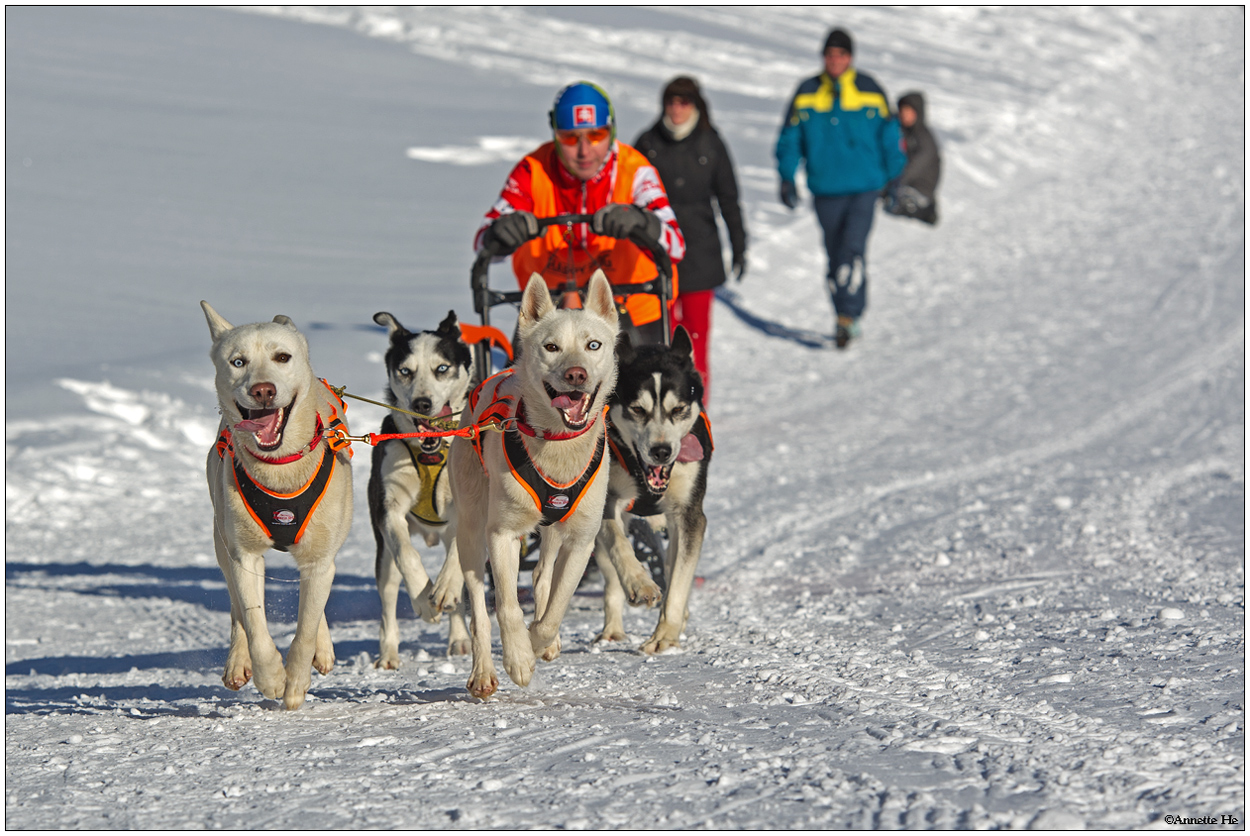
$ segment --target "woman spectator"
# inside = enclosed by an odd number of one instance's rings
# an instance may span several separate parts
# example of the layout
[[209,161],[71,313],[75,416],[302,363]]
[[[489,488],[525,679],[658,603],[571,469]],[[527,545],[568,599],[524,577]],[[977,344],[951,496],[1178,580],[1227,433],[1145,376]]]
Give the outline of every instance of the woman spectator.
[[663,114],[658,122],[639,136],[634,145],[658,171],[686,241],[686,254],[679,268],[680,291],[674,311],[673,326],[684,325],[692,339],[695,363],[705,382],[705,406],[710,388],[709,343],[714,289],[727,281],[713,199],[728,230],[732,255],[732,273],[740,281],[746,269],[746,237],[738,196],[737,184],[729,151],[713,125],[707,104],[695,79],[684,76],[673,79],[662,92]]

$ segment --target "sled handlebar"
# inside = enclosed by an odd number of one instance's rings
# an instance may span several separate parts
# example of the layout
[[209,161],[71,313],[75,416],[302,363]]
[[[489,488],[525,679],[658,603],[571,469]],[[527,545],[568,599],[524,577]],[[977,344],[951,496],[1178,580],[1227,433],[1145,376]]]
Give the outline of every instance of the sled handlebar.
[[[488,282],[488,273],[491,261],[496,257],[509,254],[501,252],[497,242],[489,241],[478,254],[471,269],[471,289],[473,294],[475,311],[482,317],[484,326],[489,324],[489,309],[495,305],[509,303],[518,304],[523,296],[523,291],[499,291],[491,289]],[[657,277],[647,282],[635,284],[612,284],[613,295],[626,296],[638,293],[650,293],[661,297],[663,317],[667,334],[668,302],[672,297],[672,262],[667,252],[659,242],[646,240],[640,236],[631,236],[628,240],[651,255],[657,267]],[[552,226],[572,226],[591,222],[594,214],[568,214],[538,219],[539,235]],[[565,291],[562,289],[551,291],[553,298],[561,296]]]

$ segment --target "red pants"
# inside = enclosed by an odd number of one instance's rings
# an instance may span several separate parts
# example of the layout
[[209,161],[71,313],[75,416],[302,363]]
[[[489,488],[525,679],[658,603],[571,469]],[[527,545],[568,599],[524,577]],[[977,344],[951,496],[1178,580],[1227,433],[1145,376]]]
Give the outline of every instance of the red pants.
[[710,382],[711,378],[708,353],[709,349],[712,307],[714,296],[714,290],[680,293],[675,302],[672,319],[673,329],[680,324],[685,327],[691,337],[695,367],[702,377],[705,389],[703,403],[706,408],[710,399]]

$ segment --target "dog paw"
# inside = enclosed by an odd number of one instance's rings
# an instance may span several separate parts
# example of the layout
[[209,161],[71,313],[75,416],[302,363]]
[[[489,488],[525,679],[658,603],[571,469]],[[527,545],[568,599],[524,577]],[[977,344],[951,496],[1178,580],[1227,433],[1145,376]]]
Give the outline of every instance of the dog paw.
[[229,690],[238,691],[250,681],[252,673],[249,667],[240,667],[233,670],[228,666],[222,678],[223,683]]
[[336,660],[333,652],[331,648],[330,650],[319,650],[314,653],[312,663],[312,667],[317,670],[320,674],[325,675],[329,674],[333,670]]
[[529,645],[525,644],[521,650],[514,649],[510,652],[505,650],[503,663],[506,671],[513,682],[522,687],[526,687],[530,684],[536,665],[536,657]]
[[670,649],[679,648],[680,644],[678,638],[660,634],[658,632],[642,645],[641,650],[644,654],[652,655],[660,653]]
[[438,623],[442,616],[442,608],[438,606],[435,599],[433,582],[427,582],[426,586],[417,594],[411,597],[412,605],[419,616],[428,623]]
[[650,609],[655,606],[661,601],[663,594],[659,586],[649,577],[639,576],[625,583],[625,590],[629,603],[633,606],[645,606]]
[[374,664],[375,669],[388,670],[398,670],[400,667],[400,661],[397,655],[393,656],[385,655],[377,660]]
[[279,664],[275,670],[263,671],[258,665],[254,672],[254,683],[258,691],[265,697],[269,699],[276,699],[283,695],[286,689],[287,683],[286,671]]
[[606,642],[615,642],[624,641],[628,638],[623,630],[615,629],[606,629],[598,635],[593,640],[595,644]]
[[464,639],[451,639],[448,644],[447,653],[448,657],[461,656],[468,656],[471,652],[471,641],[466,638]]
[[488,698],[498,690],[498,680],[494,672],[482,672],[474,671],[467,683],[466,688],[472,696],[483,700]]
[[561,652],[561,641],[558,636],[551,644],[541,650],[538,655],[538,658],[547,662],[553,661],[559,657]]
[[441,573],[433,586],[431,597],[431,604],[436,610],[443,612],[455,610],[460,603],[463,586],[463,580],[455,583],[445,581]]

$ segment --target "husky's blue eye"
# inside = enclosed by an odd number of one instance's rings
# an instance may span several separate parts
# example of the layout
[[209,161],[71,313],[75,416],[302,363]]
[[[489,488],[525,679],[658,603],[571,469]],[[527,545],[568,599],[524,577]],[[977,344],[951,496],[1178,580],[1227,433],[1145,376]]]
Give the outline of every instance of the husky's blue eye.
[[601,343],[599,341],[593,340],[587,345],[588,349],[593,351],[597,350],[601,347]]
[[411,370],[405,368],[401,368],[397,370],[398,375],[402,377],[410,377],[412,374]]
[[436,372],[438,374],[445,374],[449,370],[450,366],[446,364],[442,364],[437,367]]
[[246,365],[246,360],[243,358],[236,358],[230,362],[235,368],[241,368]]

